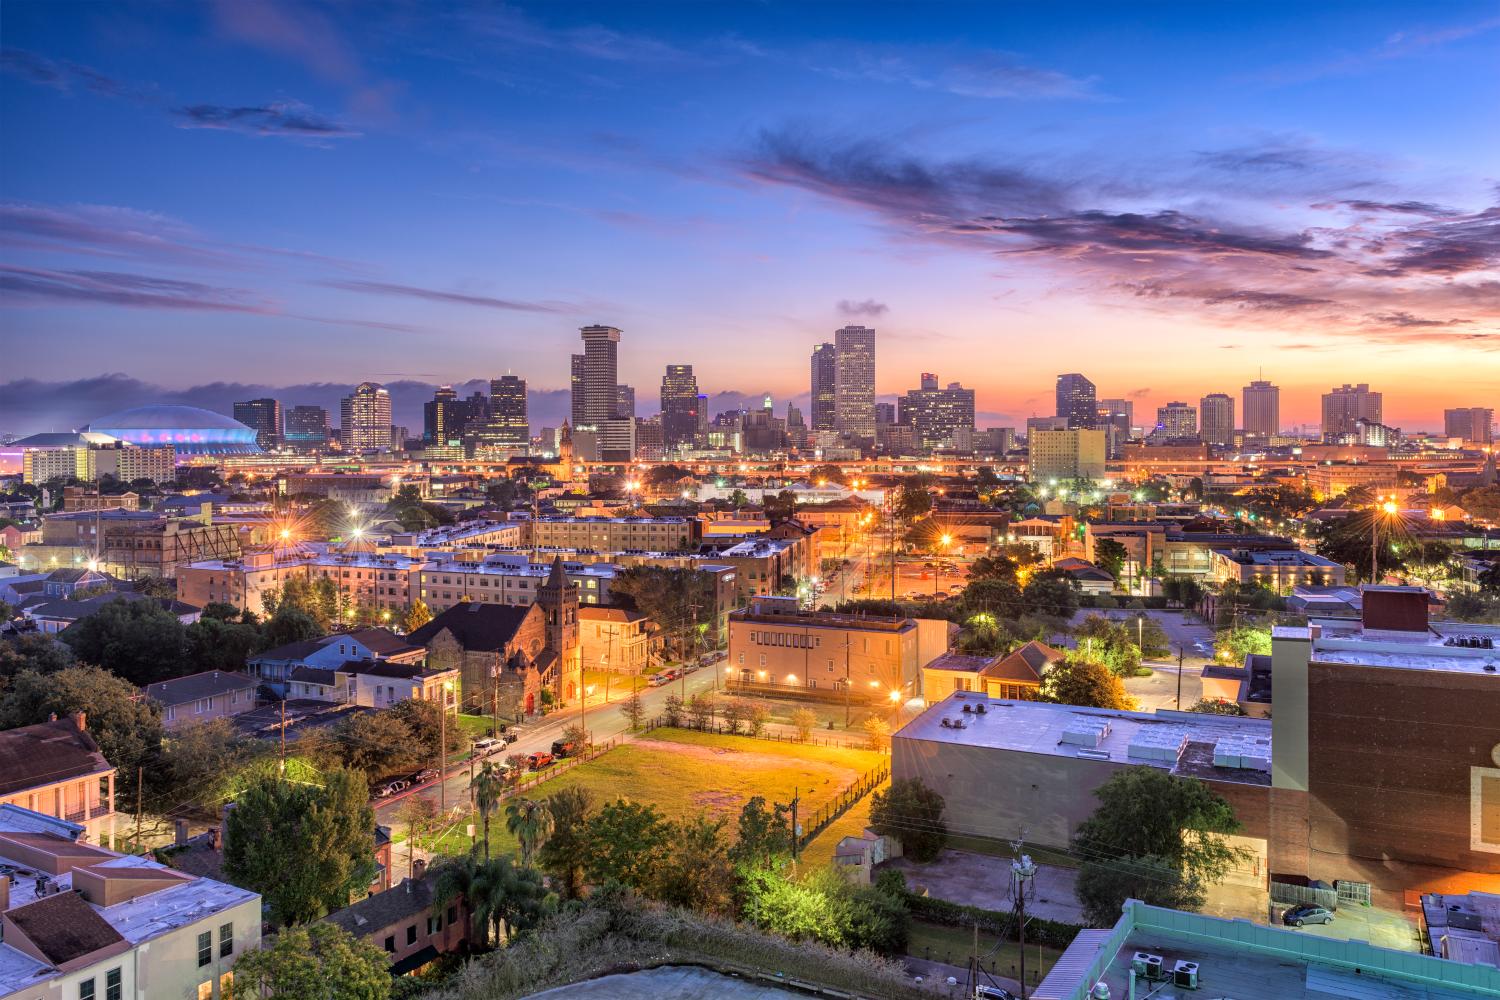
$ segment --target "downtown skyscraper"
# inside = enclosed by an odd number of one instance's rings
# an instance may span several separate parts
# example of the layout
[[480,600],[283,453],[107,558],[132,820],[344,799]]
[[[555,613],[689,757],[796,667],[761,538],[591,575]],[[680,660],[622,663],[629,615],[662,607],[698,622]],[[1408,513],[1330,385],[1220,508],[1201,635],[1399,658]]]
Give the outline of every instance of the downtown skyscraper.
[[836,349],[834,344],[825,342],[815,348],[811,357],[811,379],[810,428],[814,431],[831,431],[835,429],[836,402]]
[[1280,434],[1279,387],[1266,380],[1254,380],[1241,391],[1243,431],[1248,439],[1267,440]]
[[352,394],[342,399],[340,434],[344,450],[354,452],[385,450],[390,448],[392,441],[392,407],[388,390],[379,383],[365,382],[358,385]]
[[235,420],[256,431],[256,441],[261,448],[268,450],[277,447],[281,444],[283,429],[282,410],[280,402],[272,397],[233,403],[233,416]]
[[698,430],[698,384],[691,365],[667,365],[661,384],[660,404],[663,445],[667,449],[694,445]]
[[492,447],[522,453],[528,449],[530,441],[530,431],[528,411],[527,384],[524,379],[509,374],[490,381],[490,414],[485,434],[487,441]]
[[1234,442],[1235,425],[1234,399],[1225,393],[1213,393],[1201,397],[1199,407],[1199,438],[1207,444],[1224,446]]
[[579,332],[584,344],[584,353],[572,355],[571,379],[572,389],[572,413],[576,426],[597,427],[605,422],[617,418],[619,410],[618,353],[621,331],[613,327],[595,325],[581,328]]
[[1335,387],[1322,396],[1322,434],[1325,441],[1336,441],[1342,436],[1356,433],[1358,421],[1362,420],[1369,424],[1381,424],[1383,420],[1383,393],[1370,390],[1369,384],[1363,383],[1351,386],[1347,383],[1339,387]]
[[1078,372],[1058,375],[1056,382],[1056,416],[1066,418],[1068,428],[1094,428],[1098,418],[1095,384]]
[[873,442],[876,434],[874,407],[876,363],[875,329],[850,325],[835,332],[835,430],[854,438]]

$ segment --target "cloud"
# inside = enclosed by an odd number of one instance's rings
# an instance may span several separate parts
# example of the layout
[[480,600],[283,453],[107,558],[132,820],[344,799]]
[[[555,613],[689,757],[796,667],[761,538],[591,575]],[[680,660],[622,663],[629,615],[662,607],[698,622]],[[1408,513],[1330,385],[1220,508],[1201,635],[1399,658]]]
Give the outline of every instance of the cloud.
[[238,131],[259,135],[280,135],[300,138],[327,139],[356,137],[361,133],[320,116],[307,106],[296,102],[281,102],[257,107],[245,106],[235,107],[207,104],[199,104],[174,109],[173,113],[180,118],[179,127]]
[[82,89],[106,96],[136,100],[148,100],[151,88],[126,83],[89,67],[66,61],[56,61],[31,51],[8,47],[0,50],[0,69],[36,84],[53,88],[64,93],[70,93],[77,89]]
[[324,78],[343,83],[356,83],[363,75],[359,59],[333,20],[308,4],[291,5],[272,0],[256,0],[248,3],[241,0],[215,0],[213,6],[217,27],[226,36],[261,49],[292,58]]
[[854,79],[905,85],[920,90],[933,90],[970,98],[1035,100],[1048,99],[1097,99],[1096,79],[1075,77],[1059,71],[1028,65],[1020,55],[1003,51],[958,49],[954,47],[842,47],[818,54],[808,63],[813,70],[838,79]]
[[430,289],[407,285],[373,281],[349,280],[331,280],[316,283],[322,286],[356,292],[407,297],[436,302],[473,306],[498,310],[543,313],[564,313],[576,311],[576,307],[568,303],[521,301]]
[[[708,54],[688,50],[651,35],[621,31],[595,23],[566,27],[555,27],[512,7],[501,7],[467,11],[459,15],[468,30],[487,37],[507,49],[527,48],[571,53],[603,62],[667,65],[703,65],[714,61]],[[744,46],[733,46],[726,42],[724,47],[745,54]]]
[[[1370,162],[1356,153],[1321,150],[1290,142],[1267,142],[1159,165],[1152,183],[1126,188],[1107,177],[1031,165],[1006,158],[943,161],[906,154],[888,140],[820,136],[802,127],[764,131],[740,157],[740,174],[752,182],[802,190],[869,214],[883,223],[899,246],[922,240],[1039,270],[1074,289],[1101,295],[1126,291],[1149,308],[1196,312],[1207,321],[1228,325],[1251,323],[1271,313],[1283,327],[1300,327],[1317,336],[1371,335],[1370,315],[1442,315],[1474,323],[1459,330],[1428,327],[1422,332],[1436,341],[1473,342],[1475,329],[1500,327],[1500,285],[1490,280],[1500,267],[1500,206],[1468,212],[1443,208],[1430,198],[1364,198],[1363,190],[1395,186],[1370,174]],[[1303,217],[1284,200],[1287,190],[1324,192],[1308,211],[1334,209],[1352,214],[1332,224],[1314,215]],[[1389,325],[1373,335],[1390,343],[1415,331]],[[1295,181],[1253,180],[1291,174]]]
[[129,273],[78,270],[57,271],[0,265],[0,285],[9,303],[95,304],[155,309],[258,313],[272,312],[265,304],[253,301],[245,290]]
[[1456,319],[1438,320],[1419,317],[1403,310],[1391,313],[1372,315],[1368,318],[1377,325],[1400,328],[1420,328],[1443,327],[1468,324],[1471,320]]
[[871,299],[856,301],[845,299],[839,301],[836,305],[837,311],[842,315],[852,317],[880,317],[889,311],[889,307],[884,303]]

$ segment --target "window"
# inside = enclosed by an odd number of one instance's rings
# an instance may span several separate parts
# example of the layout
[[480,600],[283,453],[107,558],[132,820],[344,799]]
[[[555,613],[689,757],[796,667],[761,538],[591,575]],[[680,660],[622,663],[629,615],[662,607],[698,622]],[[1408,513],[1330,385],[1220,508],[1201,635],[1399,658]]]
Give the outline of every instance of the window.
[[457,910],[456,905],[450,905],[447,909],[447,922],[451,925],[457,921]]
[[415,943],[417,936],[417,928],[415,924],[408,926],[406,933],[406,943],[410,945]]
[[212,1000],[213,992],[213,981],[209,980],[199,984],[197,990],[197,1000]]
[[231,996],[233,991],[233,971],[223,973],[220,977],[220,994],[221,998],[226,998]]
[[165,721],[170,722],[175,720],[176,716],[176,706],[167,706],[165,713]]
[[233,943],[234,932],[232,923],[224,923],[219,929],[219,957],[227,957],[233,954],[234,941]]
[[387,952],[392,953],[396,950],[395,937],[393,934],[385,938],[384,944],[384,948]]
[[95,1000],[96,994],[94,978],[90,978],[79,982],[79,1000]]
[[210,964],[213,958],[212,933],[206,931],[199,934],[197,938],[198,966],[202,967]]
[[427,926],[426,931],[429,936],[439,933],[443,927],[441,914],[433,916],[428,916],[426,922]]
[[106,991],[105,1000],[122,1000],[122,971],[119,967],[106,972]]
[[[1471,850],[1500,855],[1500,769],[1471,767]],[[1492,752],[1496,762],[1500,764],[1500,746]]]

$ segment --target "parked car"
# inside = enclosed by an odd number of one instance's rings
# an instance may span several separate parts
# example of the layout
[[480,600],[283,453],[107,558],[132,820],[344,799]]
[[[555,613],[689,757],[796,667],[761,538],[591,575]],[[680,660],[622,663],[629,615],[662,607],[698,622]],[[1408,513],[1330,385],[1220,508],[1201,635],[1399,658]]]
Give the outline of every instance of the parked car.
[[1334,919],[1334,913],[1326,908],[1315,904],[1303,903],[1294,906],[1285,911],[1282,916],[1284,925],[1295,927],[1301,927],[1305,924],[1331,924]]
[[1014,994],[1007,990],[996,986],[976,985],[974,995],[977,1000],[1019,1000]]
[[386,798],[410,787],[410,782],[405,779],[394,779],[377,787],[374,792],[374,797],[379,798]]
[[541,752],[532,752],[527,759],[529,768],[534,771],[539,770],[554,763],[555,759],[553,753]]
[[439,770],[432,768],[426,768],[412,775],[410,781],[414,784],[422,784],[434,780],[439,777]]
[[577,752],[579,748],[576,742],[570,741],[565,742],[560,740],[552,742],[551,749],[551,755],[559,759],[563,759],[573,755]]
[[502,745],[501,740],[491,737],[486,737],[475,741],[473,745],[474,752],[478,754],[488,754]]

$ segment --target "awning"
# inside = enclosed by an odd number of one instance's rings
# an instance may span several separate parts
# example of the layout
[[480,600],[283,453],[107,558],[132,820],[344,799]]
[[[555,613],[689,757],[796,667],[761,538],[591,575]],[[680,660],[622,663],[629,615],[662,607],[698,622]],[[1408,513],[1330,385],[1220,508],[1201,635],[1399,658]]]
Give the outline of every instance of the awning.
[[437,959],[440,955],[439,951],[432,945],[427,946],[391,965],[390,971],[393,976],[402,976],[419,970]]

